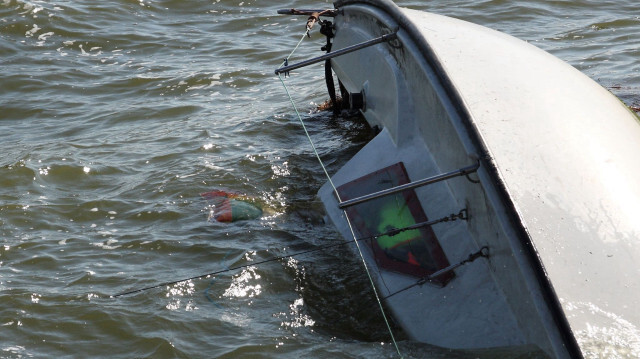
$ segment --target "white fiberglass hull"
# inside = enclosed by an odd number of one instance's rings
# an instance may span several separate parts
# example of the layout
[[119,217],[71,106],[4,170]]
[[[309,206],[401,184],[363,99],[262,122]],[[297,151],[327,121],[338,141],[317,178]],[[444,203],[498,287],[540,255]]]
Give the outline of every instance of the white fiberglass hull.
[[[361,246],[383,297],[394,294],[384,302],[408,334],[417,340],[448,348],[480,348],[533,344],[554,358],[580,357],[589,347],[593,331],[619,330],[623,345],[637,345],[640,313],[639,265],[634,261],[640,258],[640,223],[630,216],[640,211],[640,189],[635,184],[640,178],[640,162],[633,156],[640,151],[640,127],[635,116],[611,94],[570,66],[535,47],[501,33],[455,19],[398,8],[388,1],[338,1],[339,14],[336,18],[333,51],[398,30],[398,39],[331,59],[333,70],[350,93],[364,92],[367,106],[362,111],[369,123],[383,130],[331,178],[336,186],[345,188],[381,169],[401,162],[411,182],[478,163],[480,167],[470,180],[461,177],[414,189],[422,208],[429,220],[467,209],[469,220],[432,225],[434,237],[450,264],[457,263],[486,246],[491,255],[455,269],[455,276],[443,286],[421,285],[396,293],[416,282],[416,277],[379,267],[381,261],[370,246]],[[344,237],[350,238],[352,233],[329,183],[319,191],[329,216]]]

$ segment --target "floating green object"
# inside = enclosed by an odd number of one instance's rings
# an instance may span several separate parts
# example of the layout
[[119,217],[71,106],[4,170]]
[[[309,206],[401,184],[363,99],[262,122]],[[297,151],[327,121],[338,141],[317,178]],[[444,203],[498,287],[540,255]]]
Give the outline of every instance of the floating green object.
[[239,198],[245,198],[245,196],[235,193],[218,190],[201,194],[202,197],[212,202],[211,211],[209,218],[211,220],[215,220],[219,222],[233,222],[241,220],[247,220],[256,219],[262,216],[262,209],[254,204],[247,201],[236,199]]
[[[240,220],[249,220],[258,218],[262,216],[262,210],[254,205],[250,203],[238,200],[231,199],[228,200],[231,211],[231,216],[229,221],[232,222]],[[216,220],[222,221],[219,216]]]

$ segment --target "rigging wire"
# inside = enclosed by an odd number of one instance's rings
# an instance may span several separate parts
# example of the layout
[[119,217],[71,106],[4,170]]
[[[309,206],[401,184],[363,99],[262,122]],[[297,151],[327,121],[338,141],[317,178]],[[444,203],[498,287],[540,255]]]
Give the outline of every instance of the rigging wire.
[[[455,264],[449,266],[431,274],[424,277],[422,277],[415,282],[397,290],[381,298],[385,301],[392,297],[396,295],[404,292],[413,288],[417,286],[421,286],[428,283],[432,283],[433,279],[441,275],[454,270],[461,266],[474,261],[479,258],[489,258],[489,250],[487,246],[483,246],[479,251],[472,253],[465,259]],[[344,320],[348,318],[357,315],[368,308],[366,307],[353,312],[347,316],[342,317],[341,320]]]
[[[317,248],[299,252],[288,255],[279,256],[252,263],[231,267],[225,266],[225,269],[223,269],[182,279],[169,281],[154,285],[123,292],[110,296],[111,298],[115,298],[134,294],[183,282],[191,280],[200,279],[208,277],[242,269],[280,260],[308,254],[315,252],[322,251],[331,248],[345,245],[352,244],[354,240],[347,240],[336,243],[334,243]],[[365,237],[358,240],[367,240],[375,237]]]
[[[370,270],[356,236],[351,222],[345,210],[342,211],[349,228],[354,243],[355,243],[373,291],[380,310],[395,348],[398,354],[402,358],[403,358],[396,340],[388,318],[386,314],[381,300]],[[298,119],[313,150],[318,161],[324,172],[326,177],[332,188],[339,202],[342,202],[338,191],[317,151],[316,147],[307,130],[303,120],[287,87],[282,76],[278,73],[278,77],[283,86],[286,93],[294,109]],[[284,60],[283,64],[288,62],[289,59],[302,42],[311,29],[308,26],[301,39],[289,56]]]
[[[224,269],[177,280],[169,281],[154,285],[112,295],[109,297],[115,298],[134,294],[149,290],[171,285],[191,280],[200,279],[237,270],[260,265],[284,259],[310,254],[316,252],[324,251],[328,249],[355,243],[353,238],[339,242],[329,244],[316,248],[294,253],[287,255],[279,256],[253,263],[231,267],[225,264]],[[463,218],[458,215],[453,214],[430,222],[424,222],[410,227],[398,229],[394,228],[382,233],[370,236],[355,239],[356,243],[361,241],[372,240],[384,236],[393,236],[403,231],[417,228],[418,225],[423,226],[427,226],[439,223],[453,221]],[[205,291],[205,296],[212,302],[217,305],[209,296],[208,292],[212,285],[215,279],[209,283],[209,287]],[[231,252],[230,251],[224,256],[223,261],[228,257]]]

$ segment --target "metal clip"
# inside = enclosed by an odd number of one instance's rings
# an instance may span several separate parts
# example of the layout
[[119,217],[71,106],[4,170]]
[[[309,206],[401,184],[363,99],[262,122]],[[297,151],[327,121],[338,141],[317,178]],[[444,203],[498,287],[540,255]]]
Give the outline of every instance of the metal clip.
[[[288,58],[286,58],[285,57],[283,66],[288,66]],[[284,76],[285,78],[289,76],[289,71],[284,71]]]
[[452,220],[454,216],[455,216],[455,219],[467,220],[468,218],[468,211],[465,207],[464,209],[460,210],[460,212],[456,215],[452,215]]

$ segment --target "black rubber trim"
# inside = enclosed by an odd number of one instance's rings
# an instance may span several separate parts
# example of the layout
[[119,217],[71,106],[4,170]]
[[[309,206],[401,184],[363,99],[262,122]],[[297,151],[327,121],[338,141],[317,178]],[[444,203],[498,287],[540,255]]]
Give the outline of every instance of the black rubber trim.
[[459,93],[435,55],[434,51],[424,38],[418,28],[405,16],[397,5],[389,0],[339,0],[334,3],[334,8],[339,9],[345,6],[360,4],[371,6],[380,9],[390,16],[409,36],[421,53],[428,64],[434,71],[457,113],[465,126],[474,144],[481,152],[480,158],[481,164],[493,178],[501,200],[509,215],[510,220],[517,232],[529,259],[534,267],[537,281],[542,290],[543,296],[551,312],[562,337],[566,350],[572,358],[581,359],[583,355],[559,301],[556,293],[548,277],[529,234],[523,223],[504,183],[477,128]]

